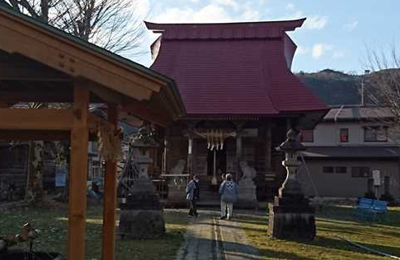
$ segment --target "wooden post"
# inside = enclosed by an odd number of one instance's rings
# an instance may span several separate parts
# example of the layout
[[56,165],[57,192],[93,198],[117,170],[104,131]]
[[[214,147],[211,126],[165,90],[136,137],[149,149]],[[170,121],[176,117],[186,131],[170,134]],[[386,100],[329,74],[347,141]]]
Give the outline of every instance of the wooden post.
[[74,91],[74,117],[73,128],[71,134],[71,164],[69,190],[69,207],[68,230],[68,240],[67,249],[68,259],[81,260],[85,260],[85,230],[86,226],[85,222],[86,218],[87,178],[88,156],[88,126],[87,120],[88,116],[89,94],[88,90],[84,84],[80,82],[75,82]]
[[188,148],[187,165],[187,171],[191,178],[193,174],[193,162],[192,164],[193,158],[193,154],[192,156],[193,148],[193,136],[190,132],[188,135]]
[[266,163],[266,170],[269,171],[271,170],[272,164],[272,133],[271,124],[269,121],[266,126],[266,145],[265,149]]
[[[286,121],[286,131],[288,132],[292,127],[292,119],[291,118],[287,118]],[[285,140],[286,138],[286,132],[285,134]]]
[[165,130],[164,145],[163,157],[162,168],[162,174],[167,174],[168,170],[168,153],[169,141],[170,131],[168,126]]
[[[115,243],[116,210],[117,202],[117,162],[106,161],[105,166],[105,176],[103,204],[103,219],[102,242],[102,260],[110,260],[114,259]],[[108,104],[108,121],[113,124],[117,128],[118,118],[118,114],[117,105],[113,104]]]
[[242,132],[244,124],[244,122],[236,122],[236,133],[237,131],[236,140],[236,163],[237,169],[236,178],[236,182],[238,182],[241,176],[240,162],[242,161]]

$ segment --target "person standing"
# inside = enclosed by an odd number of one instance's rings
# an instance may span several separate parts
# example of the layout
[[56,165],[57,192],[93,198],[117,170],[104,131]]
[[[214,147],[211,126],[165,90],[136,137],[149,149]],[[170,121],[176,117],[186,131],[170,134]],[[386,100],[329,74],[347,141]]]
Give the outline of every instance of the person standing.
[[[226,216],[227,214],[227,210],[228,210],[226,206],[226,204],[224,204],[225,206],[223,209],[222,195],[220,198],[221,202],[220,200],[221,210],[221,217]],[[221,185],[225,180],[226,182],[226,177],[227,173],[223,173],[221,176]]]
[[[237,187],[236,183],[232,180],[232,176],[231,174],[227,174],[226,176],[226,180],[222,182],[219,189],[219,193],[221,196],[221,219],[231,219],[233,215],[233,203],[236,202],[238,195]],[[227,208],[227,213],[226,211]]]
[[188,216],[191,217],[193,216],[196,217],[198,216],[197,209],[197,202],[199,199],[199,179],[197,175],[194,175],[192,180],[187,184],[186,189],[186,199],[188,200],[190,209],[189,210]]

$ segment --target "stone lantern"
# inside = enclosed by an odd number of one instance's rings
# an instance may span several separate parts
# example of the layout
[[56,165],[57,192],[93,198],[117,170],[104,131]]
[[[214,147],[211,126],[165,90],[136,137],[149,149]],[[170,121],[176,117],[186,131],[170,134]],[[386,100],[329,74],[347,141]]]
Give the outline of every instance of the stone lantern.
[[159,237],[165,233],[165,224],[163,216],[163,208],[158,195],[153,184],[150,179],[148,173],[149,166],[153,162],[150,151],[158,147],[158,145],[151,136],[151,131],[145,126],[139,130],[138,136],[134,139],[132,144],[133,154],[133,158],[138,166],[138,175],[134,180],[133,186],[130,189],[124,203],[120,204],[121,210],[119,228],[119,233],[123,238],[142,239],[149,239]]
[[297,178],[297,170],[302,164],[298,159],[298,152],[306,149],[297,139],[298,133],[292,129],[287,132],[287,139],[276,149],[285,153],[285,159],[281,164],[286,168],[287,174],[286,178],[279,190],[279,196],[275,196],[273,203],[269,203],[269,221],[268,234],[274,238],[292,240],[313,240],[316,233],[314,212],[315,214],[315,209],[309,205],[309,201],[304,196],[300,183]]

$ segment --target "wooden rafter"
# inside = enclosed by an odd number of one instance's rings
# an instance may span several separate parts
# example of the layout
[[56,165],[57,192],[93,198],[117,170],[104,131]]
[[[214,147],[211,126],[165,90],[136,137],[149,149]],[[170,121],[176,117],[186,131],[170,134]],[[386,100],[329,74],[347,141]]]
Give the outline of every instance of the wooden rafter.
[[149,104],[129,98],[114,91],[95,85],[91,85],[89,90],[100,98],[107,102],[115,103],[120,104],[123,110],[131,114],[140,118],[164,127],[172,121],[172,120],[166,111],[161,109],[155,109]]
[[172,120],[166,112],[167,111],[162,111],[165,112],[161,114],[161,113],[148,104],[134,100],[130,99],[131,100],[127,100],[127,102],[122,105],[123,110],[144,120],[157,124],[161,126],[166,127]]

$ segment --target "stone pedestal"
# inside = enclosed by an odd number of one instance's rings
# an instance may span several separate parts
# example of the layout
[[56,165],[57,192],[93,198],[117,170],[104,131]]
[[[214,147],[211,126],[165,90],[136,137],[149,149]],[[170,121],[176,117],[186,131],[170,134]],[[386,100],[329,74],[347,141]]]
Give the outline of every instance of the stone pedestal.
[[315,209],[309,205],[309,201],[304,197],[301,185],[297,178],[297,170],[302,163],[298,159],[297,152],[306,150],[305,148],[297,139],[298,132],[292,129],[287,132],[287,139],[279,146],[277,150],[285,152],[285,160],[281,162],[287,171],[287,176],[279,191],[279,196],[276,196],[274,202],[269,204],[269,223],[268,232],[270,236],[280,239],[295,240],[313,240],[316,234],[315,219],[314,215]]
[[315,219],[314,217],[315,209],[309,205],[308,199],[301,195],[293,195],[295,196],[280,197],[276,196],[274,202],[269,204],[269,219],[268,234],[274,238],[292,240],[313,240],[316,234]]
[[238,201],[234,205],[240,208],[258,208],[258,205],[256,193],[256,186],[252,180],[248,179],[246,180],[240,181],[238,187]]
[[133,239],[151,239],[159,237],[165,234],[165,224],[162,210],[122,210],[120,216],[119,233],[122,238]]
[[165,233],[165,224],[163,216],[163,208],[153,185],[149,179],[144,177],[136,179],[132,189],[132,193],[126,198],[126,202],[120,204],[121,212],[120,216],[119,229],[118,233],[124,238],[139,239],[149,239],[159,237]]

